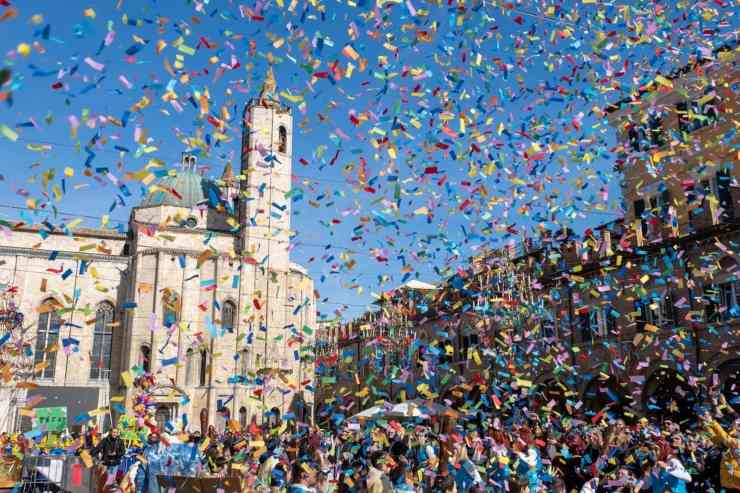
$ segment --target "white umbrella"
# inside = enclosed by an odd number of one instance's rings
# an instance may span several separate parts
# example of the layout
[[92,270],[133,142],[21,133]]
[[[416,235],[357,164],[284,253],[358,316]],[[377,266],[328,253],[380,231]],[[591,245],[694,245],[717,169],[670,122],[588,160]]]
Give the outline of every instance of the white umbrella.
[[448,415],[459,416],[459,413],[448,407],[431,401],[427,402],[420,399],[416,399],[395,404],[391,406],[386,403],[369,408],[349,418],[351,420],[355,420],[360,418],[369,419],[393,417],[417,417],[428,418],[432,416],[439,416]]
[[386,405],[385,401],[383,404],[377,405],[364,410],[361,412],[356,414],[348,419],[367,418],[373,418],[385,415],[388,411],[387,403]]
[[415,399],[413,400],[404,402],[395,405],[391,412],[394,414],[411,417],[426,417],[448,415],[460,415],[453,409],[432,401],[424,401],[420,399]]

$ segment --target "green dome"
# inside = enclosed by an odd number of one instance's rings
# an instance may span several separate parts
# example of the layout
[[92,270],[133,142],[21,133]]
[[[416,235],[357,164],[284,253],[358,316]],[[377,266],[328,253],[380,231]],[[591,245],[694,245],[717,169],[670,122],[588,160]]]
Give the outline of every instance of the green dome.
[[156,190],[148,194],[139,206],[144,207],[161,206],[163,205],[185,207],[190,208],[201,203],[214,201],[218,201],[218,189],[211,181],[204,178],[196,172],[189,170],[178,170],[175,176],[166,175],[155,184],[169,191]]

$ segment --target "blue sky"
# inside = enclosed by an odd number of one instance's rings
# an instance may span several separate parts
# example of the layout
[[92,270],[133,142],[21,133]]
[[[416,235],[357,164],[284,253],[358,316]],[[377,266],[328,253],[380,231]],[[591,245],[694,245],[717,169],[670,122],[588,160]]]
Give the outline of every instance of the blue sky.
[[[495,7],[489,3],[430,3],[413,0],[378,5],[369,1],[345,2],[129,0],[114,2],[70,1],[13,1],[19,15],[2,22],[4,65],[12,69],[12,104],[0,105],[0,125],[11,131],[0,135],[0,218],[20,218],[22,212],[5,206],[46,205],[43,214],[22,213],[36,222],[47,218],[52,207],[84,219],[83,225],[100,227],[103,214],[110,214],[109,227],[128,218],[128,209],[140,201],[146,189],[132,176],[153,159],[174,167],[182,151],[194,147],[206,175],[218,176],[228,161],[238,167],[241,108],[258,89],[269,61],[274,64],[279,88],[292,102],[295,111],[293,225],[298,234],[291,258],[308,267],[322,296],[321,314],[349,318],[363,311],[375,294],[413,278],[434,282],[462,267],[470,254],[519,238],[531,225],[584,227],[619,217],[618,181],[612,173],[614,133],[601,118],[600,108],[682,62],[699,48],[711,47],[734,30],[728,5],[591,2],[523,2]],[[208,90],[210,111],[202,115],[196,98]],[[222,142],[208,116],[226,121]],[[21,42],[32,46],[27,58],[17,52]],[[140,110],[131,110],[145,96],[152,103]],[[73,217],[50,216],[53,224],[69,222]],[[125,128],[102,122],[111,119],[126,120]],[[176,95],[176,104],[162,99],[169,89]]]

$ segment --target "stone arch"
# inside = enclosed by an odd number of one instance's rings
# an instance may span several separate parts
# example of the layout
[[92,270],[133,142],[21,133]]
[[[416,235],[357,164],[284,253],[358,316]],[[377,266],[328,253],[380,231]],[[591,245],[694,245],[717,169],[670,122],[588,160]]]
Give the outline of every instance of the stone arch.
[[278,152],[286,154],[288,150],[288,138],[287,129],[284,125],[280,125],[278,131]]
[[716,369],[719,376],[720,390],[727,402],[736,412],[740,412],[740,358],[733,358],[725,361]]
[[220,315],[221,321],[221,327],[223,332],[233,333],[237,325],[238,312],[237,311],[237,304],[231,298],[227,298],[222,302]]
[[281,420],[281,410],[277,407],[273,407],[264,417],[265,422],[270,429],[274,428],[280,424]]
[[147,389],[147,395],[156,395],[161,391],[167,391],[167,396],[172,392],[168,392],[173,390],[180,394],[181,396],[188,397],[188,393],[181,387],[177,385],[171,384],[157,384]]
[[581,394],[581,400],[584,404],[586,410],[594,415],[599,412],[604,411],[610,415],[622,417],[624,414],[624,409],[627,405],[627,401],[618,378],[611,374],[606,380],[597,376],[587,382]]
[[193,348],[187,348],[185,356],[185,370],[184,381],[186,386],[190,386],[193,385],[194,374],[195,354]]
[[238,414],[238,419],[241,430],[246,430],[248,423],[248,412],[246,407],[242,405],[239,409]]
[[[189,396],[180,386],[173,384],[155,384],[145,390],[145,394],[155,402],[154,419],[160,432],[167,428],[166,423],[174,421],[178,415],[178,406],[177,402],[182,400],[183,397],[189,400]],[[179,394],[178,396],[173,396],[173,392]]]
[[142,343],[139,348],[138,357],[138,365],[141,366],[145,373],[150,373],[152,369],[151,365],[152,361],[151,347],[149,343]]
[[642,403],[645,414],[659,420],[669,419],[680,422],[691,419],[696,414],[693,408],[699,398],[686,380],[676,370],[665,365],[660,365],[647,378],[644,385],[642,395]]

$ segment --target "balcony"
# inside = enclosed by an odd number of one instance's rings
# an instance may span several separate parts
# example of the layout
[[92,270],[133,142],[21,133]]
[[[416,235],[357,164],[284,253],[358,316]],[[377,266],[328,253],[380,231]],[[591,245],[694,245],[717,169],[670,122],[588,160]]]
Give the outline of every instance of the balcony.
[[109,381],[111,373],[111,369],[97,368],[92,368],[91,371],[89,380],[92,382],[102,382]]

